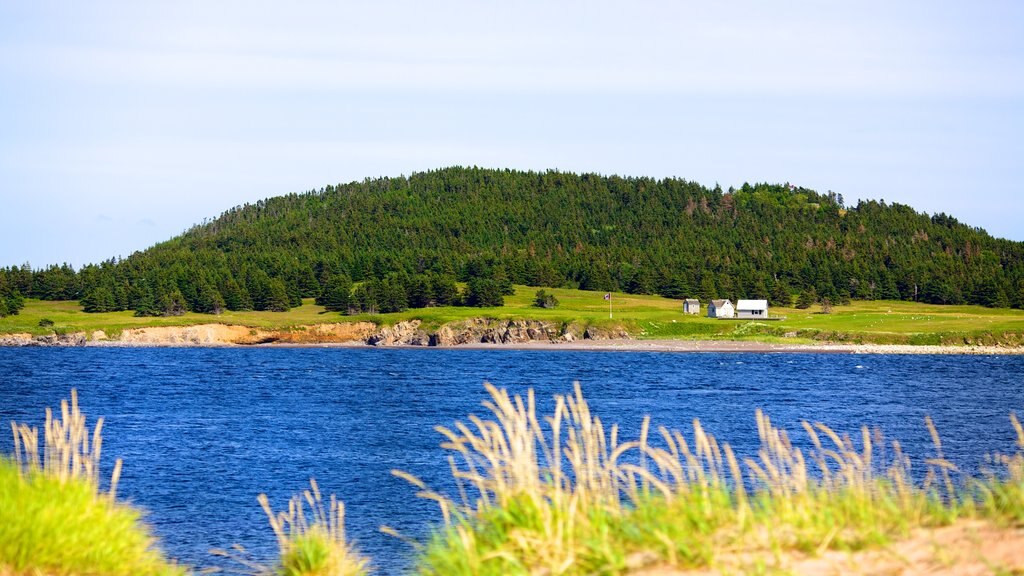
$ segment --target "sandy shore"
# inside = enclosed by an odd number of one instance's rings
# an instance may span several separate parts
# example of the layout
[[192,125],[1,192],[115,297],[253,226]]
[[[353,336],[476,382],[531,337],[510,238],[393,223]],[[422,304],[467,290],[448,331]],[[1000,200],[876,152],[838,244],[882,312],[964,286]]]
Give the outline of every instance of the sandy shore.
[[[956,346],[820,343],[770,343],[751,341],[707,340],[647,340],[617,339],[597,340],[588,339],[568,342],[540,340],[509,344],[476,343],[436,347],[404,345],[400,346],[379,346],[383,348],[467,350],[473,349],[500,350],[567,351],[584,351],[714,353],[822,353],[857,354],[1024,355],[1024,347],[994,346]],[[339,337],[333,333],[308,332],[308,338],[277,338],[278,334],[263,334],[253,329],[237,327],[246,337],[242,339],[230,339],[220,332],[210,332],[210,326],[165,329],[169,334],[152,334],[145,338],[132,337],[125,339],[87,339],[84,333],[77,333],[67,342],[35,342],[30,334],[0,335],[0,346],[50,345],[129,348],[138,347],[288,347],[376,348],[346,332]]]
[[[312,348],[368,348],[420,350],[500,350],[547,351],[639,352],[720,353],[824,353],[847,354],[1002,355],[1024,355],[1024,347],[895,345],[823,343],[817,344],[785,344],[743,341],[707,340],[641,340],[617,339],[613,340],[584,340],[569,342],[535,341],[515,344],[473,343],[452,346],[440,346],[436,347],[403,345],[393,346],[374,346],[360,342],[326,343],[295,343],[279,342],[259,344],[255,347],[283,348],[287,347]],[[107,346],[130,347],[139,345],[116,342],[89,342],[89,346]],[[243,347],[254,347],[250,345],[220,344],[214,346]]]
[[989,355],[1024,355],[1024,347],[976,346],[946,346],[819,343],[821,344],[785,344],[744,341],[704,340],[585,340],[570,342],[532,342],[520,344],[467,344],[447,349],[502,349],[555,351],[560,350],[610,351],[633,352],[705,352],[716,353],[739,352],[772,353],[827,353],[850,354],[918,354]]

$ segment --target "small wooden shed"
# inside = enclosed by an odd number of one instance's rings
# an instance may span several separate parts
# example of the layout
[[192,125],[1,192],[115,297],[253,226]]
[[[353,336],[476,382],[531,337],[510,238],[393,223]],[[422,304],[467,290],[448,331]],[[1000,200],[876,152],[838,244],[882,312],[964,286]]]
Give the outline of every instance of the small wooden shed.
[[733,318],[735,315],[735,310],[730,300],[724,299],[717,299],[711,301],[708,306],[708,312],[707,316],[710,318]]
[[700,303],[698,299],[684,299],[683,310],[684,314],[691,314],[695,315],[699,314],[700,308]]

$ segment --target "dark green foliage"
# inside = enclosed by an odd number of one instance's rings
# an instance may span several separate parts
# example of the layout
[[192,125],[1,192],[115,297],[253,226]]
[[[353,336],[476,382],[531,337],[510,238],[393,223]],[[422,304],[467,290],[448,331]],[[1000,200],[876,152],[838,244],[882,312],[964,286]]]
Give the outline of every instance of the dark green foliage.
[[225,300],[221,293],[212,284],[203,282],[199,287],[196,296],[195,303],[192,307],[192,311],[218,315],[224,312],[227,308]]
[[797,298],[797,301],[795,307],[798,309],[809,309],[814,303],[818,301],[818,296],[813,287],[811,287],[801,292]]
[[429,278],[423,275],[417,275],[411,278],[407,286],[407,298],[409,307],[414,308],[424,308],[430,306],[433,301],[433,294],[432,285]]
[[0,270],[0,317],[12,315],[16,315],[24,305],[24,300],[21,293],[17,287],[15,278],[8,279],[7,275]]
[[39,320],[38,325],[40,327],[50,327],[54,325],[54,321],[48,318],[43,318]]
[[279,278],[273,278],[268,281],[265,289],[261,294],[261,298],[256,304],[256,309],[270,311],[281,312],[289,310],[292,302],[289,296],[287,288],[283,280]]
[[405,287],[399,277],[392,276],[384,279],[372,281],[370,282],[376,286],[373,291],[376,296],[377,311],[383,313],[397,312],[402,311],[408,308],[407,296]]
[[221,283],[220,292],[224,300],[225,306],[228,310],[235,311],[245,311],[253,309],[253,304],[248,292],[232,277],[228,277]]
[[487,278],[472,278],[468,283],[467,291],[465,302],[466,306],[485,307],[498,307],[504,305],[504,299],[501,287],[497,281]]
[[323,306],[330,311],[347,312],[352,305],[352,296],[353,284],[351,279],[346,275],[340,274],[332,277],[326,283],[321,296],[317,299],[317,303]]
[[[7,284],[29,297],[75,300],[103,285],[111,291],[116,305],[145,313],[169,291],[179,289],[189,309],[207,308],[204,283],[216,288],[228,309],[281,310],[299,304],[301,298],[322,296],[330,278],[343,274],[365,288],[355,300],[357,310],[452,304],[458,299],[453,280],[487,279],[497,284],[499,294],[509,294],[512,283],[543,287],[579,287],[601,291],[656,292],[676,298],[769,298],[774,304],[811,290],[837,304],[852,298],[914,300],[1024,306],[1024,243],[995,239],[946,215],[927,216],[903,205],[872,201],[846,207],[838,194],[772,184],[747,184],[725,191],[682,180],[458,168],[450,168],[404,177],[367,180],[269,199],[234,209],[175,238],[121,260],[110,260],[75,271],[67,264],[34,271],[27,265],[0,270]],[[372,281],[403,287],[404,303],[395,290],[370,285]]]
[[85,312],[110,312],[118,309],[113,292],[108,288],[104,286],[100,286],[91,290],[82,298],[80,302]]
[[353,293],[352,300],[352,309],[358,312],[374,314],[378,312],[378,307],[375,287],[375,284],[361,284],[356,287]]
[[158,315],[165,316],[179,316],[184,314],[187,310],[187,305],[184,297],[181,291],[176,288],[168,292],[163,293],[158,300],[156,304],[156,308]]
[[454,277],[447,275],[436,275],[431,278],[431,285],[434,302],[439,306],[451,306],[461,304],[460,295]]
[[789,307],[792,303],[792,295],[789,286],[780,281],[775,281],[769,297],[770,306]]
[[534,305],[535,306],[549,309],[557,307],[559,302],[553,293],[549,293],[542,289],[537,291],[535,296]]
[[141,317],[148,316],[160,316],[161,314],[157,307],[155,297],[152,291],[146,284],[139,288],[137,298],[134,304],[135,316]]

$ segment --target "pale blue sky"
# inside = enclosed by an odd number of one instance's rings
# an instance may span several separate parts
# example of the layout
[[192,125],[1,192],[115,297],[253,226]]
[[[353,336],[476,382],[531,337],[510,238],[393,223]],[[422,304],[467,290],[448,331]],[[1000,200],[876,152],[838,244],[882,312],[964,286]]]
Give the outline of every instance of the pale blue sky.
[[76,266],[138,251],[238,204],[335,183],[456,165],[680,177],[722,187],[750,181],[788,182],[843,194],[849,204],[863,197],[903,203],[928,212],[944,211],[998,236],[1024,241],[1024,5],[1015,1],[705,2],[252,2],[65,2],[0,0],[0,265],[70,262]]

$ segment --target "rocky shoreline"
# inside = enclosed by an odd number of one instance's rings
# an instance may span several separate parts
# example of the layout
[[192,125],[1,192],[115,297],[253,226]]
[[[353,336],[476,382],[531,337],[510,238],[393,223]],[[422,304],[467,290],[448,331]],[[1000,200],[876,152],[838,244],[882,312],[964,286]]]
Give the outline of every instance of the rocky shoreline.
[[654,352],[761,352],[879,354],[954,354],[991,355],[1024,354],[1024,347],[855,344],[834,343],[792,344],[731,340],[636,340],[623,328],[585,326],[579,323],[558,323],[535,320],[505,320],[490,318],[474,318],[445,324],[432,331],[425,328],[420,320],[410,320],[383,327],[367,322],[317,324],[276,330],[221,324],[206,324],[189,326],[136,328],[124,330],[117,338],[109,338],[103,331],[35,336],[26,333],[0,335],[0,346],[29,347],[71,347],[94,346],[112,347],[275,346],[372,346],[381,347],[492,348],[529,350],[576,350]]

